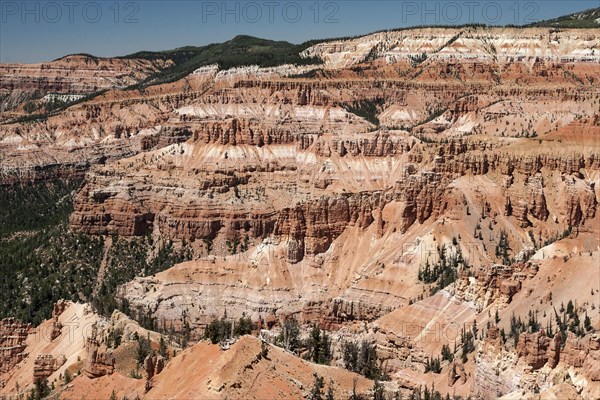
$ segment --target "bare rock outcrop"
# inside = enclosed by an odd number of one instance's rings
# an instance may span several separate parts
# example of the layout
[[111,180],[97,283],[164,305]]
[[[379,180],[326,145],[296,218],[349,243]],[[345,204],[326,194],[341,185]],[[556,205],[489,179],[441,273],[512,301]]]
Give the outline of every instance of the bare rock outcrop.
[[0,92],[12,92],[11,96],[3,100],[4,109],[10,109],[33,97],[36,92],[45,95],[63,95],[67,97],[75,95],[86,95],[100,90],[131,85],[142,80],[154,72],[171,65],[172,61],[119,58],[100,58],[87,55],[70,55],[53,61],[35,64],[0,64],[0,74],[3,78],[0,87]]
[[594,182],[585,182],[572,176],[567,176],[563,178],[564,187],[562,192],[564,199],[564,213],[566,216],[566,220],[569,226],[577,226],[589,219],[595,217],[598,202],[596,198]]
[[467,382],[467,376],[463,364],[459,362],[453,362],[449,365],[448,374],[448,386],[453,386],[458,380],[463,384]]
[[152,381],[153,377],[161,373],[165,366],[166,361],[163,357],[159,355],[158,356],[154,356],[148,355],[144,361],[144,368],[146,372],[146,380],[145,389],[147,393],[152,387]]
[[561,361],[570,366],[583,369],[591,381],[600,381],[600,372],[597,367],[600,360],[600,336],[596,333],[578,339],[574,334],[569,333],[561,354]]
[[4,373],[9,371],[17,364],[23,360],[26,355],[24,352],[26,347],[26,340],[32,325],[24,323],[13,318],[8,318],[0,321],[0,373]]
[[520,335],[516,350],[518,357],[522,358],[530,366],[535,370],[539,369],[548,363],[550,368],[554,368],[558,363],[560,359],[561,336],[558,332],[553,338],[550,338],[542,331],[535,333],[524,333]]
[[33,374],[34,381],[40,381],[46,379],[66,362],[66,358],[63,356],[56,358],[51,355],[38,355],[36,358],[34,363]]
[[115,358],[111,349],[100,343],[97,337],[97,326],[95,323],[92,328],[92,334],[87,339],[85,345],[88,354],[83,372],[90,378],[97,378],[106,375],[112,374],[115,370]]
[[501,307],[511,302],[514,295],[520,291],[524,280],[535,276],[538,268],[534,263],[516,263],[510,266],[495,264],[487,268],[478,268],[473,277],[465,276],[460,276],[457,280],[454,287],[453,292],[457,299],[472,302],[482,309],[495,302],[500,307]]
[[53,319],[52,328],[50,335],[50,339],[53,340],[60,336],[62,327],[63,328],[62,324],[59,320],[59,316],[61,315],[68,305],[68,301],[60,300],[53,305],[52,318]]

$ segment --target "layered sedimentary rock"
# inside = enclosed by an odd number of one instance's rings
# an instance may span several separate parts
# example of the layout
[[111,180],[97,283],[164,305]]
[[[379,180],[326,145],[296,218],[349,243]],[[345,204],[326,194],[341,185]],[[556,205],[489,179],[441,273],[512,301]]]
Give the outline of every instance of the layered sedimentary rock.
[[62,101],[69,101],[76,100],[85,95],[102,90],[128,86],[139,82],[150,75],[170,65],[173,61],[136,59],[132,58],[99,58],[83,54],[63,57],[54,61],[35,64],[0,64],[0,74],[2,78],[0,85],[0,93],[6,94],[1,103],[3,111],[10,109],[31,98],[36,99],[49,95]]
[[113,374],[115,367],[115,358],[111,349],[101,343],[99,339],[98,324],[93,324],[90,336],[86,339],[85,346],[87,353],[86,365],[83,371],[89,378],[97,378],[101,376]]
[[126,86],[137,82],[165,66],[166,62],[162,60],[150,61],[142,59],[125,59],[98,58],[87,55],[70,55],[51,62],[36,64],[2,64],[0,71],[3,77],[1,89],[12,90],[19,89],[23,90],[34,89],[67,94],[72,93],[87,93],[98,90],[118,86]]
[[[373,319],[419,295],[411,284],[423,257],[407,258],[392,242],[417,241],[429,234],[445,241],[458,234],[483,246],[474,250],[470,262],[482,267],[476,282],[459,281],[456,289],[483,309],[498,300],[507,305],[520,288],[520,271],[497,272],[491,265],[500,261],[494,251],[500,231],[508,232],[512,256],[524,258],[542,243],[574,225],[594,230],[597,205],[596,172],[600,167],[600,150],[593,139],[600,133],[593,104],[600,95],[591,83],[573,91],[570,82],[519,87],[497,81],[426,79],[417,83],[380,64],[366,64],[364,74],[332,67],[320,79],[234,74],[227,79],[217,79],[199,95],[162,97],[166,126],[179,126],[191,133],[187,142],[158,148],[93,169],[75,198],[75,210],[70,219],[71,229],[88,234],[151,235],[188,243],[202,259],[156,279],[144,278],[125,286],[121,293],[135,304],[180,323],[181,308],[193,310],[197,328],[218,313],[247,311],[257,317],[296,312],[329,325],[356,318]],[[276,256],[279,276],[270,276],[267,286],[261,264]],[[432,232],[434,226],[449,221],[466,221],[464,229],[457,227],[443,234]],[[170,295],[142,298],[145,291],[170,292],[176,287],[181,292],[172,296],[173,312],[167,306]],[[592,74],[599,72],[593,60],[572,61]],[[215,295],[225,303],[207,302],[207,310],[197,311],[195,305]],[[390,270],[401,266],[412,274],[404,280]],[[381,124],[377,128],[365,118],[373,109]],[[313,289],[313,276],[332,291]],[[121,102],[125,108],[138,107],[138,98]],[[524,60],[508,60],[503,68],[514,68]],[[134,139],[138,128],[122,128]],[[108,122],[100,103],[95,113]],[[355,250],[346,244],[353,239],[362,245]],[[231,270],[231,276],[220,274],[219,269]],[[430,60],[430,64],[446,62],[442,58]],[[242,284],[246,295],[234,292]],[[191,301],[200,292],[201,301]],[[268,248],[271,254],[257,255]]]
[[596,335],[587,336],[583,339],[578,339],[570,333],[563,348],[561,348],[561,337],[559,332],[551,339],[543,332],[521,334],[516,351],[516,357],[510,353],[497,347],[491,352],[489,346],[478,356],[473,385],[473,394],[480,398],[494,398],[505,395],[512,396],[546,390],[563,382],[575,392],[581,393],[583,398],[594,398],[596,389],[593,382],[598,380],[597,369],[591,366],[598,361],[598,339]]
[[26,355],[24,351],[26,347],[26,341],[31,325],[23,323],[13,318],[8,318],[0,321],[0,349],[1,353],[0,366],[0,372],[3,373],[8,372],[12,367],[20,362]]
[[[546,29],[538,29],[520,30],[511,28],[497,29],[466,28],[460,30],[452,29],[428,28],[430,29],[406,30],[377,33],[351,40],[331,41],[316,45],[306,50],[306,55],[318,56],[325,60],[327,67],[345,67],[381,57],[388,62],[406,61],[414,63],[417,57],[424,53],[428,56],[426,60],[460,61],[459,66],[471,63],[478,64],[482,67],[488,62],[496,61],[504,63],[526,59],[535,60],[541,64],[545,62],[592,61],[597,60],[597,56],[589,46],[599,40],[598,35],[591,31],[584,32],[570,31],[550,31]],[[528,42],[531,46],[523,46],[523,42]]]
[[582,368],[588,372],[589,379],[596,382],[600,381],[600,373],[596,367],[600,359],[600,336],[597,334],[593,334],[579,339],[569,332],[564,348],[560,354],[561,360],[564,364],[578,368]]
[[[587,311],[596,307],[593,264],[598,262],[600,149],[599,80],[598,33],[590,30],[504,29],[463,28],[386,32],[349,40],[320,43],[305,51],[306,56],[321,56],[326,64],[318,67],[239,68],[220,72],[216,66],[203,67],[181,81],[137,90],[114,90],[38,122],[8,124],[0,133],[0,184],[85,174],[84,186],[75,194],[69,229],[88,235],[151,236],[158,243],[169,241],[192,250],[194,259],[150,276],[139,276],[119,287],[115,296],[132,310],[200,340],[208,323],[223,316],[234,319],[246,316],[277,333],[277,323],[292,316],[306,326],[316,325],[335,331],[335,342],[367,340],[375,344],[379,358],[395,384],[407,392],[433,383],[445,393],[482,398],[547,390],[554,384],[594,397],[597,374],[584,371],[597,361],[598,340],[590,333],[580,340],[569,336],[562,351],[561,337],[522,331],[519,341],[505,340],[512,315],[551,315],[555,303],[579,299]],[[115,355],[95,333],[87,339],[86,377],[104,383],[117,368]],[[145,359],[148,397],[165,392],[165,382],[174,372],[157,357]],[[451,361],[442,361],[442,374],[426,372],[426,363],[456,342]],[[245,343],[246,373],[269,364],[257,359],[255,342]],[[222,393],[245,393],[212,377],[203,387]],[[460,336],[474,331],[473,350],[461,357]],[[63,336],[58,309],[51,335],[58,342]],[[39,363],[40,376],[51,370],[48,360]],[[337,365],[341,365],[341,348],[334,344]],[[242,385],[237,376],[227,382]],[[186,365],[184,356],[173,365]],[[305,385],[294,393],[307,394]]]
[[110,350],[103,346],[96,340],[92,339],[88,339],[86,343],[86,347],[88,350],[87,364],[83,372],[90,378],[95,378],[106,375],[111,375],[114,371],[115,360]]
[[[343,110],[326,107],[336,105],[351,106],[355,109],[373,102],[381,122],[388,127],[416,127],[416,132],[447,130],[446,134],[454,136],[476,133],[506,136],[542,134],[571,123],[580,123],[596,112],[592,105],[598,94],[589,87],[597,78],[597,55],[588,51],[599,39],[594,31],[557,32],[541,29],[522,31],[509,29],[465,30],[436,29],[383,33],[342,42],[326,42],[307,50],[306,55],[320,55],[326,60],[326,80],[297,75],[300,71],[292,66],[281,66],[274,69],[245,68],[217,72],[213,66],[204,68],[181,81],[146,89],[143,93],[135,90],[113,91],[71,108],[57,116],[27,124],[7,125],[0,140],[6,152],[19,159],[3,161],[0,166],[22,178],[28,178],[27,166],[31,165],[40,174],[63,158],[68,160],[70,150],[79,152],[78,158],[90,161],[79,170],[88,168],[97,161],[89,154],[110,137],[116,139],[119,147],[130,147],[127,140],[146,130],[209,118],[217,114],[234,117],[240,125],[220,138],[238,143],[237,135],[251,133],[249,143],[275,143],[281,135],[303,141],[304,124],[285,129],[265,123],[264,119],[313,116],[318,120],[313,133],[327,129],[328,122],[349,120],[347,125],[361,124]],[[133,59],[95,59],[85,56],[71,56],[52,63],[69,65],[69,74],[85,76],[89,70],[106,64],[106,75],[129,68],[136,79],[166,66],[159,63]],[[346,63],[330,62],[329,56],[361,61],[362,56],[348,55],[365,45],[366,52],[376,51],[368,58],[385,59],[385,64],[364,62],[358,70],[342,67]],[[449,71],[468,63],[489,64],[483,73],[459,71],[460,81]],[[198,129],[212,137],[229,128],[207,125]],[[428,59],[420,64],[406,60],[427,53]],[[440,45],[429,48],[424,37],[436,37]],[[546,39],[553,43],[547,51],[536,51]],[[529,101],[523,104],[515,100],[528,96]],[[416,53],[409,50],[416,46],[424,46]],[[68,169],[79,166],[61,162]],[[119,157],[128,156],[130,152],[113,154]],[[545,84],[550,78],[553,83],[552,88]],[[556,46],[554,41],[561,41],[564,46]]]
[[464,367],[461,363],[456,362],[452,362],[449,367],[448,376],[448,382],[449,386],[453,386],[459,379],[461,383],[466,383],[467,379]]
[[511,302],[513,296],[521,290],[523,281],[536,275],[539,266],[532,264],[518,263],[510,266],[498,265],[487,266],[474,272],[474,277],[464,276],[459,277],[452,290],[457,299],[474,303],[477,307],[483,309],[495,302],[499,306]]
[[518,359],[515,355],[498,346],[494,341],[488,341],[483,344],[486,350],[475,359],[476,368],[473,375],[473,380],[472,391],[474,396],[484,399],[489,399],[498,398],[503,395],[508,393],[515,392],[518,388],[522,375],[510,367],[515,365]]
[[46,379],[59,368],[64,364],[66,360],[64,356],[56,358],[51,355],[38,355],[35,360],[33,371],[33,376],[34,382],[41,381]]
[[59,317],[64,311],[68,305],[67,301],[61,300],[53,305],[52,318],[53,322],[52,325],[52,330],[50,334],[50,340],[54,340],[61,335],[61,331],[63,327],[62,323],[59,321]]
[[[97,321],[98,315],[91,312],[88,305],[65,302],[58,302],[54,307],[54,316],[33,329],[28,325],[13,321],[8,327],[13,327],[13,333],[7,336],[13,342],[9,349],[13,354],[11,358],[2,361],[2,366],[7,368],[0,371],[0,381],[4,381],[0,388],[0,395],[4,396],[18,394],[27,394],[34,386],[36,381],[47,379],[50,386],[54,380],[55,385],[62,381],[66,370],[76,364],[78,369],[85,365],[86,353],[84,346],[93,322]],[[55,335],[57,324],[62,326],[59,336]],[[75,375],[75,369],[70,369],[71,378]],[[18,347],[20,353],[14,353]],[[17,331],[14,327],[20,327]]]
[[555,368],[560,359],[561,341],[563,341],[559,332],[553,338],[549,338],[543,331],[531,334],[525,333],[519,336],[519,341],[516,350],[518,356],[523,359],[530,366],[535,370],[539,369],[548,363],[549,368]]
[[166,360],[161,356],[150,356],[150,355],[145,358],[143,366],[146,371],[146,383],[145,390],[148,391],[152,388],[152,381],[153,377],[161,373],[165,366]]
[[566,176],[563,181],[564,185],[562,189],[562,194],[564,197],[564,212],[567,217],[567,221],[570,226],[575,226],[589,218],[593,218],[596,212],[598,201],[595,194],[595,182],[583,182],[571,176]]

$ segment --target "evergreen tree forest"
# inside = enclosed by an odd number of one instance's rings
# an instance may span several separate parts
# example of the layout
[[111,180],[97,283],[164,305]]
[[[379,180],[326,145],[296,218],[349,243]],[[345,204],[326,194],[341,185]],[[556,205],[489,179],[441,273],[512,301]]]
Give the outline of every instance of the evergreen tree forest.
[[176,263],[189,259],[192,253],[185,247],[177,251],[172,243],[156,244],[149,237],[131,238],[113,237],[106,259],[107,266],[105,276],[94,297],[94,292],[98,274],[104,254],[105,239],[98,236],[91,236],[74,232],[68,229],[68,218],[73,209],[72,197],[82,181],[72,180],[0,187],[0,271],[0,318],[15,317],[34,326],[51,317],[53,304],[60,299],[91,302],[101,314],[110,315],[118,305],[115,299],[115,293],[118,286],[138,276],[147,276],[169,268]]

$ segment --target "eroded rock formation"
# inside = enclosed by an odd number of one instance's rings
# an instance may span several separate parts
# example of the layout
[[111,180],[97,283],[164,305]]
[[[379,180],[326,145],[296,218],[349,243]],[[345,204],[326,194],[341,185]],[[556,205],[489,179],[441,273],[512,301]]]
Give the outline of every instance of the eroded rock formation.
[[45,380],[47,378],[65,363],[66,360],[64,356],[56,358],[51,355],[38,355],[35,360],[33,371],[33,376],[34,382],[39,381]]
[[[516,345],[505,341],[511,314],[550,313],[554,300],[567,302],[574,295],[590,310],[597,306],[590,265],[598,261],[600,139],[598,42],[600,37],[594,30],[475,28],[425,29],[378,33],[359,38],[319,43],[306,50],[304,56],[321,56],[324,66],[243,67],[221,72],[217,66],[205,66],[179,81],[135,90],[111,90],[39,121],[5,123],[0,133],[0,184],[72,177],[85,178],[75,197],[69,228],[86,235],[148,236],[160,244],[173,240],[177,248],[189,247],[194,259],[150,276],[139,276],[117,288],[116,299],[179,332],[185,328],[192,341],[200,338],[208,322],[225,315],[233,319],[245,316],[276,332],[279,322],[292,316],[306,326],[316,325],[335,331],[337,340],[371,340],[392,379],[405,393],[433,383],[446,392],[486,399],[550,390],[554,386],[591,397],[598,393],[599,342],[593,332],[598,322],[579,339],[569,334],[562,350],[562,336],[522,332]],[[129,59],[114,62],[77,57],[38,66],[4,66],[12,90],[30,90],[34,82],[23,77],[30,70],[45,90],[87,92],[116,73],[118,87],[136,82],[165,65]],[[204,369],[198,393],[240,394],[255,370],[275,380],[281,366],[256,356],[259,345],[247,337],[236,348],[248,366],[225,379]],[[146,383],[127,383],[152,395],[164,394],[175,368],[199,362],[185,357],[202,349],[214,361],[237,363],[204,342],[169,365],[161,356],[145,358]],[[85,375],[97,384],[117,370],[115,352],[104,345],[98,330],[86,338]],[[2,361],[11,368],[23,358],[26,327],[8,319],[3,326]],[[442,362],[440,374],[425,373],[426,363],[467,332],[473,332],[473,350],[461,357],[459,349]],[[36,379],[49,378],[61,361],[40,349],[34,372]],[[50,323],[52,343],[63,340],[65,304],[57,304]],[[306,379],[300,384],[285,382],[287,394],[306,396]],[[275,356],[308,371],[315,371],[276,349]],[[107,67],[101,75],[89,74],[93,63]],[[47,83],[47,74],[60,77],[53,84]],[[73,70],[62,71],[70,63],[78,63]],[[568,287],[581,284],[578,294]],[[15,94],[12,104],[24,100]]]
[[0,365],[0,372],[4,373],[9,371],[12,367],[20,362],[25,356],[26,341],[31,325],[23,323],[13,318],[8,318],[0,321],[0,350],[1,354]]
[[92,334],[87,339],[85,345],[88,354],[85,367],[83,371],[89,378],[97,378],[105,375],[109,375],[113,373],[115,369],[115,358],[111,349],[101,343],[97,338],[98,333],[96,324],[92,329]]
[[525,362],[535,370],[539,369],[548,363],[549,368],[555,368],[560,359],[560,352],[562,339],[559,332],[552,338],[547,337],[545,332],[541,331],[534,334],[524,333],[519,336],[519,341],[516,350],[519,357],[524,359]]

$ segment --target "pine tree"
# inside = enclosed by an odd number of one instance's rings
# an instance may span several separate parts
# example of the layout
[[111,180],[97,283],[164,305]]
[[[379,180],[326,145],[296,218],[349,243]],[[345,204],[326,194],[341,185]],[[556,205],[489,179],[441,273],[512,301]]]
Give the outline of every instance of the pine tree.
[[447,344],[443,344],[441,352],[442,358],[443,361],[447,361],[445,360],[452,362],[454,357],[454,355],[450,350],[449,346]]
[[310,333],[309,342],[310,358],[313,362],[318,363],[319,359],[319,355],[321,351],[320,347],[321,345],[321,330],[317,326],[313,326]]
[[137,359],[138,365],[142,366],[146,358],[150,353],[152,351],[150,346],[149,333],[147,338],[142,337],[144,336],[139,336],[138,338]]
[[567,315],[572,318],[574,313],[574,305],[572,301],[573,300],[569,300],[566,311]]
[[380,381],[376,378],[374,382],[373,393],[373,400],[384,400],[384,388]]
[[300,346],[299,339],[300,334],[300,330],[297,320],[293,319],[286,319],[283,323],[282,331],[280,335],[280,341],[285,349],[295,354]]
[[554,337],[553,327],[552,323],[552,319],[550,318],[547,323],[546,329],[546,333],[547,337],[552,338]]
[[356,377],[354,378],[353,379],[352,386],[352,390],[350,398],[350,400],[359,400],[359,395],[358,397],[357,390],[358,378]]
[[342,345],[342,356],[345,368],[349,370],[360,374],[370,379],[374,379],[380,375],[380,370],[377,365],[377,354],[375,345],[367,341],[363,341],[359,346],[356,342],[344,342]]
[[313,386],[311,390],[309,399],[312,400],[323,400],[323,395],[324,381],[323,377],[319,376],[318,374],[314,373],[315,380]]
[[164,338],[161,334],[160,338],[159,347],[159,353],[163,358],[167,359],[168,357],[168,351],[166,343]]
[[461,359],[463,363],[466,363],[467,361],[468,354],[474,350],[474,338],[472,330],[467,330],[463,327],[461,334]]
[[270,348],[266,341],[261,341],[261,350],[260,354],[262,358],[268,359],[268,356]]
[[234,335],[237,336],[241,336],[251,334],[254,329],[255,329],[255,325],[250,318],[243,315],[238,321],[234,329]]
[[358,372],[358,367],[359,349],[358,345],[354,342],[342,342],[342,358],[344,363],[344,367],[348,370],[355,372]]
[[71,372],[67,369],[66,371],[65,369],[64,382],[66,385],[72,381],[72,377]]
[[205,338],[210,339],[213,344],[219,343],[223,340],[230,338],[231,334],[232,323],[226,319],[226,315],[221,319],[216,319],[211,322],[207,327],[204,334]]
[[528,326],[531,331],[532,332],[536,332],[540,330],[540,325],[537,319],[537,313],[535,313],[531,310],[529,310],[528,315]]
[[312,361],[316,363],[322,364],[326,364],[330,362],[332,357],[331,350],[331,342],[329,336],[325,332],[320,330],[317,326],[314,326],[311,331],[308,343],[309,351],[309,356]]
[[591,320],[587,313],[588,312],[586,312],[584,320],[584,327],[586,331],[591,331],[593,328],[591,324]]
[[318,362],[322,364],[327,364],[331,361],[332,357],[331,350],[331,341],[329,335],[323,331],[321,337],[321,342],[319,355]]
[[432,357],[428,357],[426,361],[425,368],[425,373],[430,372],[432,372],[438,374],[441,372],[441,365],[439,357],[434,358]]
[[326,396],[326,400],[334,400],[334,393],[333,384],[333,380],[330,380]]

